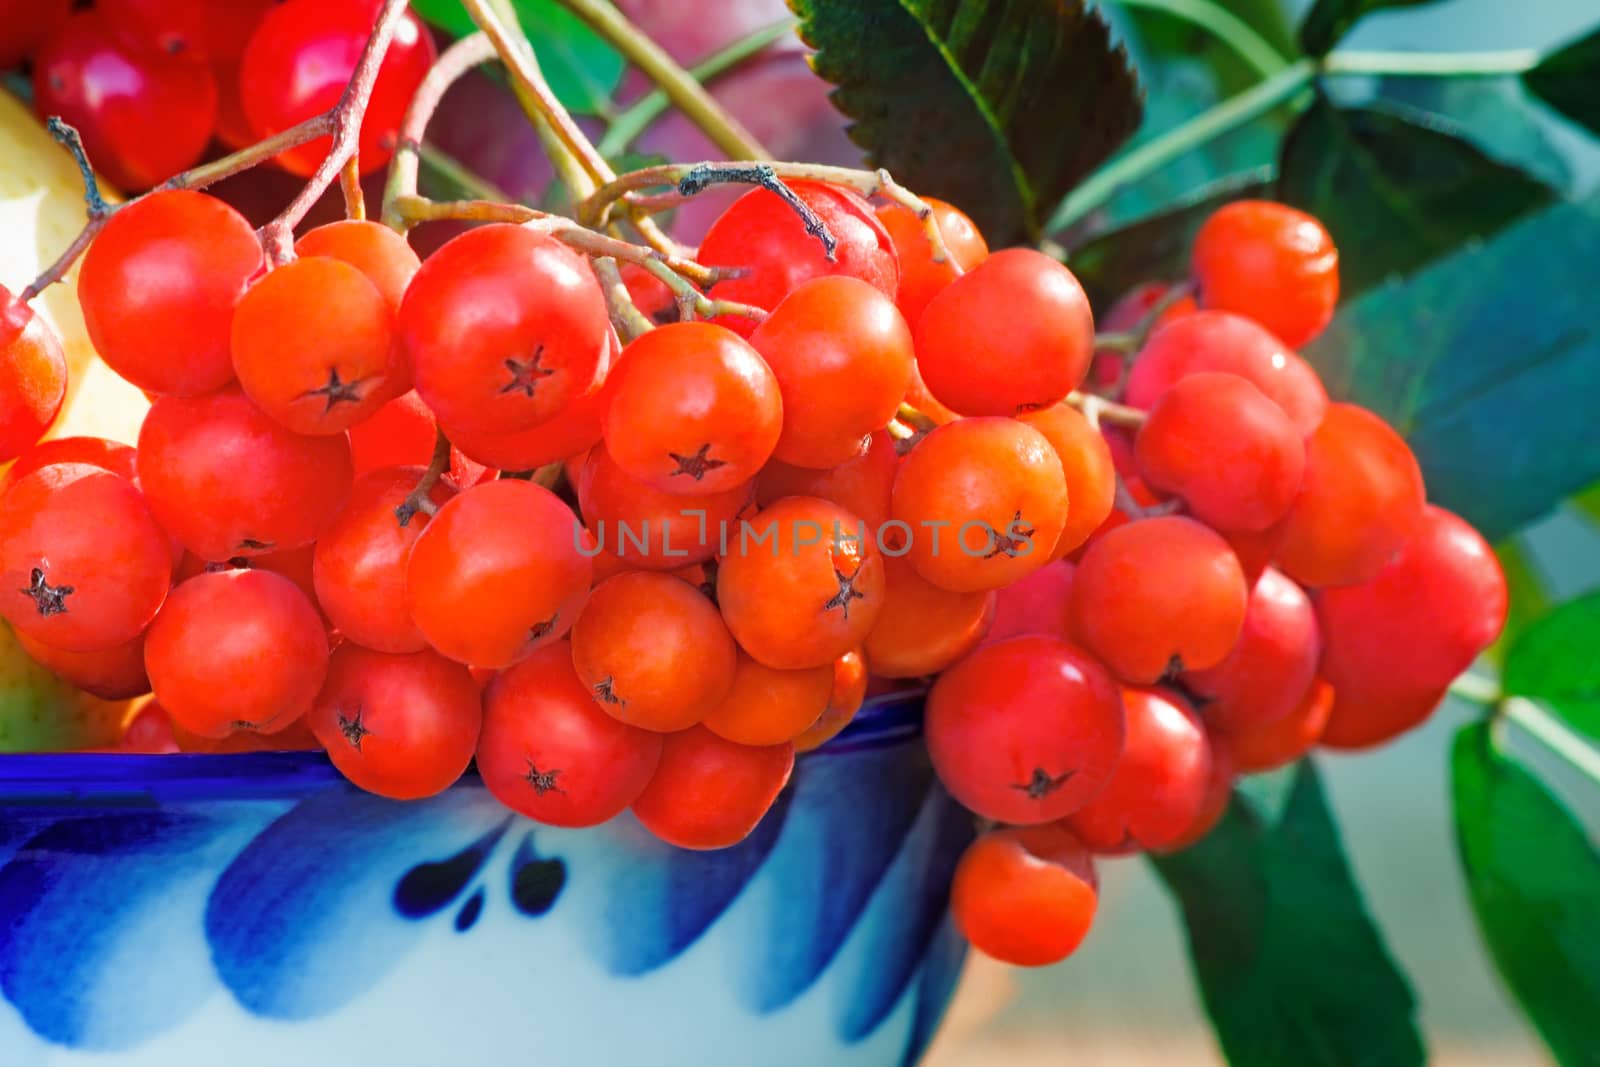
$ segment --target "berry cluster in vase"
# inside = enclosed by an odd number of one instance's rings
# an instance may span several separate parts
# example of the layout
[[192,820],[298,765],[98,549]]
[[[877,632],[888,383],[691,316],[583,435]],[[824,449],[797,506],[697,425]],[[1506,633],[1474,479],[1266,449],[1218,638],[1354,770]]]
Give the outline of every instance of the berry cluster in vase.
[[1298,348],[1326,328],[1338,297],[1338,253],[1318,220],[1272,202],[1240,201],[1216,211],[1197,236],[1189,281],[1138,288],[1096,321],[1070,269],[1029,247],[994,251],[957,207],[902,194],[884,175],[787,165],[656,169],[615,179],[595,197],[672,183],[684,197],[706,173],[759,185],[729,206],[692,254],[667,254],[512,206],[468,205],[477,224],[420,262],[401,230],[356,218],[311,230],[275,254],[234,208],[197,190],[162,188],[110,213],[87,246],[78,289],[92,343],[111,368],[154,398],[135,448],[83,437],[36,443],[59,407],[66,373],[57,342],[24,302],[0,291],[3,458],[19,457],[0,490],[0,611],[33,657],[89,692],[122,698],[151,692],[130,748],[321,747],[354,784],[395,799],[438,794],[475,762],[487,788],[511,809],[555,826],[592,826],[629,810],[654,834],[683,848],[716,849],[743,840],[784,789],[797,756],[843,731],[869,694],[926,687],[925,738],[947,790],[988,825],[957,868],[953,900],[958,925],[978,948],[1014,963],[1047,964],[1075,950],[1096,910],[1095,857],[1185,848],[1221,819],[1236,776],[1288,764],[1315,746],[1354,750],[1384,743],[1424,720],[1505,620],[1506,584],[1489,546],[1461,519],[1427,504],[1418,463],[1398,433],[1366,409],[1332,401]]

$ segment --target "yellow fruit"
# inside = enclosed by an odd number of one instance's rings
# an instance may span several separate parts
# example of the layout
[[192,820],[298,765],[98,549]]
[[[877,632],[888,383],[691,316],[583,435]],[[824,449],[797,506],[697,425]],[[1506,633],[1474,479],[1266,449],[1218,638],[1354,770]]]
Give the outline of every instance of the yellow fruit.
[[0,753],[64,751],[109,746],[121,739],[133,701],[106,701],[81,692],[32,660],[16,641],[8,624],[0,621]]
[[[0,89],[0,283],[14,293],[20,291],[67,248],[83,226],[86,218],[81,179],[70,154],[53,140],[26,105]],[[139,425],[149,405],[142,392],[116,376],[95,354],[85,329],[76,291],[76,266],[62,283],[49,287],[32,305],[51,323],[62,340],[69,371],[68,397],[49,437],[91,435],[136,444]],[[101,193],[110,201],[117,195],[102,182]]]

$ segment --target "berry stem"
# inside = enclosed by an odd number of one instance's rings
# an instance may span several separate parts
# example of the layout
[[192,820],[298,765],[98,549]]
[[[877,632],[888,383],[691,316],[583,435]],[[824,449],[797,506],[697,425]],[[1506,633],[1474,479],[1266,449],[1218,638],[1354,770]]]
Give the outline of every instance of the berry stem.
[[1323,73],[1330,75],[1377,75],[1403,77],[1490,77],[1522,74],[1536,66],[1542,57],[1537,49],[1508,50],[1452,53],[1369,51],[1335,51],[1324,58],[1321,67]]
[[418,512],[431,516],[439,510],[431,497],[431,491],[445,472],[449,469],[452,451],[451,443],[441,429],[436,429],[436,437],[433,454],[427,467],[417,485],[395,510],[396,519],[401,527],[406,527]]
[[[597,147],[602,156],[609,159],[622,154],[657,119],[672,106],[673,101],[664,90],[657,88],[624,110],[612,120]],[[787,19],[751,33],[688,69],[688,73],[698,82],[703,84],[732,69],[794,31],[795,20]]]
[[351,79],[327,119],[332,138],[331,148],[307,183],[283,212],[260,230],[263,248],[272,264],[281,264],[292,258],[293,230],[339,174],[344,165],[356,155],[362,122],[380,68],[394,34],[396,25],[406,9],[406,0],[383,0],[373,31],[364,47]]
[[1600,785],[1600,752],[1539,703],[1519,696],[1506,696],[1496,706],[1496,716],[1515,724],[1550,751],[1581,773],[1596,785]]
[[97,180],[78,131],[58,116],[51,115],[46,121],[48,131],[54,139],[69,151],[78,167],[84,188],[84,194],[88,215],[91,220],[101,218],[113,209],[104,199],[100,191]]
[[742,303],[709,298],[692,284],[688,278],[677,272],[665,260],[653,258],[640,263],[642,267],[665,284],[674,294],[683,320],[688,321],[695,317],[710,319],[725,315],[737,316],[759,321],[764,320],[769,312],[763,309]]
[[426,128],[449,88],[470,70],[495,58],[495,46],[486,34],[479,32],[461,38],[445,49],[426,74],[412,98],[397,133],[397,143],[387,176],[383,197],[383,222],[393,228],[404,229],[392,205],[402,196],[415,195],[418,189],[419,159]]
[[1094,338],[1094,346],[1096,350],[1108,350],[1123,354],[1131,354],[1137,351],[1142,342],[1142,338],[1138,332],[1133,330],[1115,332],[1097,333]]
[[601,257],[594,260],[595,271],[601,283],[612,325],[626,343],[634,340],[653,329],[655,325],[635,305],[618,269],[616,260],[611,257]]
[[930,431],[939,425],[930,417],[909,403],[901,403],[894,420],[916,431]]
[[1269,77],[1284,69],[1289,62],[1278,50],[1245,21],[1213,0],[1110,0],[1116,5],[1128,8],[1158,11],[1191,24],[1207,32],[1229,47],[1262,77]]
[[1074,391],[1067,398],[1066,402],[1083,413],[1088,420],[1097,427],[1104,423],[1137,430],[1147,420],[1147,413],[1139,409],[1107,400],[1094,394]]
[[359,158],[353,154],[340,169],[339,180],[344,204],[346,219],[359,220],[366,219],[365,197],[360,182]]
[[763,146],[687,71],[607,0],[560,0],[565,7],[611,44],[656,84],[679,110],[710,138],[717,147],[731,158],[739,160],[764,160],[772,158]]

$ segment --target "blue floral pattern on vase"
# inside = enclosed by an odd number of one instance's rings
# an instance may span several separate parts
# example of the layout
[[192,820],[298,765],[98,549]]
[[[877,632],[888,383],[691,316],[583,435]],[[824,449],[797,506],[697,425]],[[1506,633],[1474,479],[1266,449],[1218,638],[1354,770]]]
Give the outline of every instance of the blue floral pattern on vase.
[[949,1001],[965,950],[947,917],[949,875],[974,826],[934,781],[918,736],[919,703],[904,698],[875,702],[831,745],[798,761],[793,782],[760,828],[735,849],[696,854],[661,845],[627,814],[593,830],[558,830],[509,815],[471,778],[439,797],[406,805],[368,796],[342,782],[323,757],[307,754],[217,757],[21,756],[0,762],[0,1060],[4,1067],[368,1066],[396,1067],[543,1062],[594,1065],[912,1065],[919,1058]]

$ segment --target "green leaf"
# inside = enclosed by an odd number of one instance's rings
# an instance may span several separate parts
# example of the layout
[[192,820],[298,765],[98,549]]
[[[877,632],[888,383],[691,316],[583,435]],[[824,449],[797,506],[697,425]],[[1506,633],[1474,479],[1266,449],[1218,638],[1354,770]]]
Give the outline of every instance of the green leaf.
[[1600,137],[1600,95],[1595,92],[1596,81],[1600,79],[1600,29],[1543,58],[1537,66],[1523,75],[1523,82],[1530,90],[1569,119],[1586,127],[1592,133]]
[[1236,1067],[1269,1067],[1291,1063],[1305,1067],[1369,1067],[1421,1064],[1425,1056],[1411,991],[1366,912],[1313,763],[1304,762],[1290,772],[1274,803],[1257,803],[1239,792],[1223,822],[1200,845],[1154,862],[1185,914],[1193,963],[1203,999],[1228,1062]]
[[1600,328],[1589,289],[1573,283],[1574,265],[1600,262],[1600,195],[1553,207],[1506,230],[1487,245],[1472,245],[1414,275],[1405,285],[1376,289],[1341,310],[1329,330],[1305,352],[1335,397],[1365,405],[1391,422],[1409,441],[1421,462],[1431,499],[1467,518],[1494,542],[1600,477],[1600,444],[1591,409],[1584,401],[1600,378]]
[[1552,190],[1523,172],[1489,158],[1439,119],[1389,108],[1339,108],[1320,96],[1298,121],[1282,145],[1278,196],[1322,219],[1341,250],[1341,282],[1346,296],[1357,294],[1393,275],[1405,274],[1475,238],[1490,235],[1518,217],[1553,201]]
[[1106,21],[1076,0],[788,0],[801,21],[801,36],[817,51],[811,61],[818,74],[836,86],[831,99],[852,120],[851,137],[866,150],[874,166],[885,167],[910,189],[954,202],[973,217],[995,247],[1037,235],[1054,206],[1076,182],[1106,159],[1139,125],[1143,103],[1124,49],[1112,46]]
[[1326,55],[1365,15],[1388,8],[1419,6],[1435,0],[1318,0],[1302,21],[1300,29],[1300,44],[1305,53],[1314,57]]
[[1267,195],[1270,190],[1271,170],[1261,169],[1223,179],[1195,192],[1190,199],[1175,208],[1093,238],[1070,251],[1069,262],[1074,273],[1087,290],[1095,307],[1102,309],[1134,286],[1150,280],[1178,280],[1188,276],[1190,250],[1197,230],[1215,209],[1233,200]]
[[1563,603],[1524,630],[1508,650],[1501,684],[1508,694],[1540,699],[1555,709],[1572,727],[1600,741],[1600,654],[1600,592]]
[[1600,483],[1596,483],[1573,496],[1571,502],[1575,509],[1587,520],[1594,525],[1600,525]]
[[1570,813],[1531,774],[1493,747],[1488,724],[1477,723],[1458,732],[1452,755],[1452,781],[1458,846],[1471,902],[1483,937],[1501,975],[1560,1065],[1594,1065],[1600,1045],[1600,890],[1600,856]]
[[[556,0],[512,0],[522,26],[536,46],[541,69],[553,92],[570,110],[583,114],[603,114],[609,109],[611,96],[619,84],[626,67],[623,57]],[[476,28],[460,0],[412,0],[410,7],[425,20],[457,38],[469,34]]]

